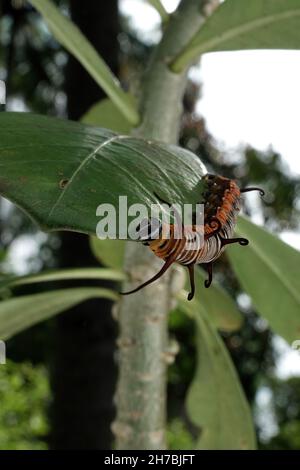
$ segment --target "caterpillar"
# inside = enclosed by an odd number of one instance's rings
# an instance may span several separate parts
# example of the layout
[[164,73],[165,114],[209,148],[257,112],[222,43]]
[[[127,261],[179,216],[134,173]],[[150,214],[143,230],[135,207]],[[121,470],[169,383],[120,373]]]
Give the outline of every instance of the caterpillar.
[[[206,174],[204,180],[205,191],[202,195],[204,206],[204,227],[194,225],[194,217],[191,225],[183,226],[181,238],[175,238],[175,225],[170,225],[166,227],[160,222],[155,231],[151,233],[150,238],[141,236],[140,240],[151,249],[154,254],[165,262],[160,271],[150,279],[132,290],[120,294],[125,295],[135,293],[160,278],[175,261],[188,268],[190,283],[190,291],[187,298],[191,301],[195,293],[194,266],[198,264],[204,264],[208,274],[204,284],[207,289],[211,285],[213,276],[213,263],[223,252],[227,245],[237,243],[243,246],[248,245],[249,241],[244,238],[233,238],[237,216],[240,210],[241,194],[250,191],[259,191],[261,196],[265,194],[263,190],[257,187],[240,188],[235,181],[218,175]],[[172,206],[156,194],[154,195],[162,202]],[[167,228],[168,237],[164,236]],[[193,249],[190,248],[193,242]]]

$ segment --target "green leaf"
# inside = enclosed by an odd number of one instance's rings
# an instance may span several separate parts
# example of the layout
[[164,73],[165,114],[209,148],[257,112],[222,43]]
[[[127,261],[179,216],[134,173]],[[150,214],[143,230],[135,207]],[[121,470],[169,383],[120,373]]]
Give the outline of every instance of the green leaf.
[[92,106],[84,115],[81,120],[84,124],[93,125],[113,130],[115,132],[122,134],[129,134],[132,129],[132,125],[124,116],[120,111],[116,105],[109,99],[104,99],[97,103]]
[[204,281],[206,277],[202,269],[196,269],[195,283],[196,285],[196,301],[201,304],[201,309],[204,308],[212,323],[219,329],[223,331],[234,331],[240,329],[243,322],[243,318],[234,301],[215,279],[209,288],[204,288]]
[[98,288],[82,287],[84,288],[77,288],[65,289],[25,296],[21,296],[0,302],[0,338],[4,340],[31,326],[47,319],[83,301],[93,298],[105,298],[113,300],[118,300],[118,295],[110,289]]
[[259,313],[266,318],[273,330],[291,343],[300,337],[300,279],[299,275],[300,253],[263,229],[253,224],[244,217],[239,219],[237,233],[241,236],[248,238],[250,242],[248,246],[243,248],[233,246],[228,249],[227,253],[237,276],[243,288],[250,296]]
[[[116,281],[125,281],[125,275],[119,271],[102,268],[81,268],[75,269],[65,269],[48,271],[37,274],[33,274],[24,276],[12,277],[6,277],[2,280],[0,280],[0,288],[7,287],[11,287],[28,284],[37,283],[66,280],[85,279],[107,280]],[[117,243],[117,241],[110,241],[110,243]]]
[[123,271],[124,258],[126,241],[120,240],[102,240],[96,237],[90,237],[90,243],[91,249],[94,255],[100,263],[111,268]]
[[103,89],[127,119],[134,125],[139,124],[139,116],[136,108],[133,104],[131,97],[123,91],[118,80],[113,74],[104,61],[99,55],[93,46],[81,32],[79,28],[69,19],[64,15],[60,11],[50,0],[30,0],[30,2],[41,14],[44,18],[50,30],[59,43],[60,43],[75,57]]
[[[191,303],[187,300],[188,292],[184,290],[178,293],[179,306],[179,310],[189,314],[191,304],[192,304],[194,313],[205,310],[207,316],[217,329],[226,332],[236,331],[241,328],[243,322],[243,318],[234,301],[229,295],[215,279],[209,288],[205,288],[204,283],[207,276],[203,270],[196,267],[195,272],[195,281],[196,293],[194,298]],[[186,283],[186,289],[190,288],[188,279]]]
[[189,417],[193,424],[198,427],[201,432],[196,449],[211,449],[216,450],[237,449],[255,449],[255,435],[249,407],[240,384],[239,380],[229,355],[219,335],[210,323],[204,309],[200,312],[194,309],[194,304],[190,302],[189,307],[191,316],[195,319],[196,330],[197,366],[195,375],[187,396],[186,406]]
[[[132,137],[117,135],[110,131],[60,119],[23,113],[0,113],[0,194],[19,205],[45,230],[72,230],[92,234],[96,234],[96,227],[101,218],[96,215],[97,207],[103,203],[110,203],[115,209],[118,217],[119,196],[127,196],[128,207],[135,203],[143,204],[147,208],[158,203],[155,192],[164,199],[174,203],[197,202],[206,185],[200,178],[206,171],[199,158],[190,152],[178,147]],[[121,215],[126,215],[127,209],[123,209]],[[118,229],[116,235],[120,236]]]
[[[196,296],[192,302],[194,311],[200,312],[204,310],[212,323],[217,329],[226,332],[230,332],[235,331],[241,328],[243,322],[243,318],[232,299],[221,286],[215,283],[214,287],[210,286],[209,289],[202,288],[202,283],[198,282],[203,278],[196,275],[195,277],[196,287]],[[179,302],[178,308],[181,312],[188,313],[190,303],[187,299],[189,291],[183,290],[178,293],[177,297]]]
[[300,5],[299,0],[227,0],[222,3],[201,28],[186,47],[171,64],[172,71],[179,72],[187,65],[198,56],[206,52],[254,49],[300,49]]

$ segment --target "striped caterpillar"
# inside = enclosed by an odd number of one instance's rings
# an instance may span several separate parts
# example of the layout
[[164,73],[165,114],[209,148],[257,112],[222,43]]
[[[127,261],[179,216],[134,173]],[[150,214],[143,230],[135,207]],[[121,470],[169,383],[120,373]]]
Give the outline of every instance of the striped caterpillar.
[[[161,222],[157,228],[158,234],[155,238],[153,232],[150,237],[141,237],[140,240],[151,249],[154,254],[165,261],[164,265],[156,275],[131,291],[122,293],[124,295],[136,292],[160,278],[175,261],[188,268],[191,289],[187,299],[191,301],[195,294],[194,268],[195,264],[204,264],[208,274],[208,278],[205,282],[205,287],[210,287],[212,280],[212,269],[213,263],[222,253],[228,244],[238,243],[244,246],[249,244],[248,240],[244,238],[233,238],[237,216],[240,210],[241,193],[258,190],[263,197],[264,191],[258,187],[239,188],[235,181],[221,176],[208,174],[203,177],[205,181],[205,191],[202,195],[204,206],[204,226],[193,225],[182,226],[182,238],[175,238],[175,225],[168,225],[168,238],[164,234],[166,228]],[[168,204],[156,195],[161,202]],[[192,250],[191,243],[195,244]]]

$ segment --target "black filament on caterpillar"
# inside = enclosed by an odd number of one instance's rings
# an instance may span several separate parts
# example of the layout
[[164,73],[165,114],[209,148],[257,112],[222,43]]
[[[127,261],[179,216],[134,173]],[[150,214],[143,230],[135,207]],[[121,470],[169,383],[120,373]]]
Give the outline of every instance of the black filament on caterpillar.
[[[156,228],[157,236],[154,240],[152,237],[139,239],[152,250],[154,254],[166,262],[157,274],[147,281],[130,291],[120,293],[123,295],[131,294],[136,292],[157,280],[163,275],[175,261],[188,268],[191,289],[188,295],[188,300],[192,300],[195,292],[194,271],[195,264],[204,264],[208,274],[208,278],[204,284],[207,289],[212,283],[212,269],[213,263],[222,253],[228,244],[238,243],[243,246],[248,245],[248,240],[244,238],[232,238],[237,218],[240,208],[241,193],[252,191],[259,191],[262,197],[265,191],[257,187],[239,188],[235,181],[230,179],[214,175],[208,174],[203,177],[207,185],[207,189],[203,195],[204,199],[204,227],[199,227],[196,225],[182,226],[182,238],[175,238],[175,225],[168,225],[170,232],[168,239],[163,236],[163,225],[161,224]],[[196,245],[196,249],[192,249],[188,248],[188,244],[192,240]],[[160,201],[170,206],[171,205],[156,194],[155,195]],[[201,242],[204,236],[204,243]]]

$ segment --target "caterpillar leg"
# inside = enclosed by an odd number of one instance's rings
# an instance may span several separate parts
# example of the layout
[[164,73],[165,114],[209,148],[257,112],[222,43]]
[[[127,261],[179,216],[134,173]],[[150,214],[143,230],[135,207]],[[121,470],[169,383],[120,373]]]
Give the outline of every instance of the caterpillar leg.
[[130,291],[124,292],[120,292],[121,295],[126,295],[134,293],[138,291],[157,280],[164,274],[174,261],[175,261],[173,257],[172,257],[165,261],[165,263],[159,272],[147,281],[134,289]]
[[253,191],[259,191],[261,197],[263,197],[265,195],[265,191],[260,188],[256,187],[249,187],[247,188],[242,188],[240,189],[240,193],[243,193]]
[[240,245],[245,246],[249,244],[249,241],[247,239],[243,238],[238,238],[226,239],[222,237],[220,237],[222,247],[227,245],[230,244],[239,243]]
[[188,299],[189,301],[193,299],[195,293],[195,289],[194,272],[194,264],[191,264],[186,267],[188,267],[190,282],[191,290],[189,294],[188,295]]
[[212,282],[213,276],[213,264],[212,262],[210,263],[205,264],[208,275],[208,279],[205,280],[204,285],[207,288],[209,288]]

